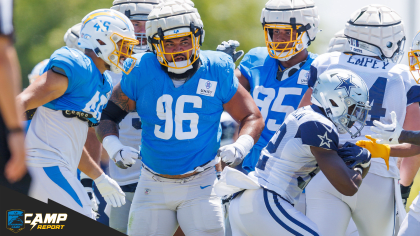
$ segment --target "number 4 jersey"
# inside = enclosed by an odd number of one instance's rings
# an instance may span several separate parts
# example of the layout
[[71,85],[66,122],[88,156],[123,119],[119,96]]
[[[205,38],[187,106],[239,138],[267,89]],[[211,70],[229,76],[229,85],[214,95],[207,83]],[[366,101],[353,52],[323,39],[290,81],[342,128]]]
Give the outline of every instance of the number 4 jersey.
[[266,47],[258,47],[251,50],[245,55],[238,68],[242,74],[249,82],[251,90],[251,94],[256,104],[259,108],[265,122],[265,127],[258,141],[244,160],[243,166],[246,170],[250,171],[254,170],[255,165],[259,157],[261,149],[265,147],[270,139],[279,128],[287,116],[297,108],[303,96],[308,88],[307,86],[309,74],[310,65],[317,55],[309,53],[306,60],[290,68],[288,68],[280,72],[279,67],[279,61],[270,57]]
[[38,108],[33,118],[25,140],[27,149],[27,162],[29,166],[41,167],[60,166],[65,166],[75,174],[80,160],[84,144],[86,140],[88,128],[88,122],[80,120],[77,117],[69,118],[64,117],[62,110],[69,110],[89,113],[94,117],[89,119],[93,124],[99,121],[102,111],[111,95],[112,89],[111,79],[107,76],[101,74],[91,59],[78,50],[64,47],[55,51],[52,55],[48,64],[44,70],[44,73],[54,67],[58,67],[65,71],[66,76],[68,79],[68,87],[64,94],[60,97]]
[[[366,125],[362,131],[361,136],[353,140],[348,133],[340,135],[340,140],[343,145],[347,141],[354,143],[358,140],[365,139],[365,135],[373,134],[369,127],[373,125],[373,120],[378,120],[386,124],[392,123],[390,115],[392,111],[396,112],[399,124],[404,124],[406,113],[406,106],[420,101],[420,88],[411,76],[407,66],[379,60],[370,57],[358,55],[348,55],[338,52],[334,52],[321,55],[315,59],[311,66],[308,86],[312,88],[314,85],[318,76],[326,70],[339,68],[353,71],[361,77],[365,82],[369,89],[369,102],[372,107],[367,118]],[[385,163],[380,157],[372,159],[373,164],[368,172],[385,177],[399,178],[399,172],[396,163],[396,158],[390,158],[390,168],[388,172]]]
[[265,188],[274,191],[292,204],[297,202],[302,191],[312,178],[320,171],[316,160],[310,149],[311,146],[324,148],[337,151],[339,141],[337,129],[329,119],[325,117],[320,108],[315,105],[311,105],[299,109],[290,114],[262,151],[260,158],[255,169],[255,176],[258,177],[258,183]]
[[[193,171],[196,167],[205,165],[215,159],[220,142],[221,133],[220,118],[223,111],[223,104],[229,102],[236,92],[238,87],[238,81],[234,74],[234,63],[227,54],[219,52],[201,51],[200,56],[201,65],[192,77],[181,86],[176,88],[167,73],[162,70],[161,65],[153,53],[138,54],[133,56],[138,58],[135,66],[129,75],[123,75],[121,86],[122,91],[132,100],[136,102],[136,109],[141,119],[142,125],[142,137],[141,152],[142,160],[145,166],[158,174],[179,175]],[[131,66],[129,59],[125,62],[125,66]]]

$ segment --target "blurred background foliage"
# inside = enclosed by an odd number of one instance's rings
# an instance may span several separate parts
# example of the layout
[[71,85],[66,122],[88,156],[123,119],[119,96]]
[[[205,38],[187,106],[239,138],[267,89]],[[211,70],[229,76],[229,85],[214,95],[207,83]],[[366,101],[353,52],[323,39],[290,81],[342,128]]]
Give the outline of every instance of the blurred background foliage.
[[[15,13],[16,45],[22,71],[22,86],[27,88],[28,84],[27,76],[35,65],[44,59],[49,58],[52,53],[57,49],[65,45],[63,38],[66,31],[75,24],[79,23],[86,14],[94,10],[102,8],[111,8],[113,0],[15,0]],[[265,46],[263,32],[260,20],[261,11],[267,0],[194,0],[195,6],[198,10],[204,23],[204,28],[206,32],[205,39],[202,49],[208,50],[209,49],[213,50],[224,40],[234,39],[238,40],[241,44],[240,48],[246,52],[250,49],[257,46]]]

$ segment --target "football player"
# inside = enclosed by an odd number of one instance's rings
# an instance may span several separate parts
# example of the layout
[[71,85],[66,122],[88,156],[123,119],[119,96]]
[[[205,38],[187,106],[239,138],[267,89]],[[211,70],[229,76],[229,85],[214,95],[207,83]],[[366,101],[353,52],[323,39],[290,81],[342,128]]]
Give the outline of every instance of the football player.
[[[263,150],[254,172],[245,175],[231,168],[225,168],[215,190],[219,196],[243,190],[245,191],[236,193],[230,205],[229,214],[233,235],[322,235],[318,232],[317,225],[292,206],[297,203],[302,190],[321,169],[325,174],[329,182],[341,193],[347,196],[354,195],[358,190],[363,178],[367,174],[370,164],[370,154],[366,149],[358,148],[361,152],[343,159],[337,154],[339,142],[339,133],[346,132],[356,136],[362,130],[370,108],[368,104],[368,88],[361,78],[350,70],[334,69],[320,75],[314,89],[313,97],[314,105],[303,107],[290,114]],[[349,129],[353,126],[358,126],[354,132]],[[351,81],[344,85],[343,81]]]
[[[89,125],[97,124],[112,92],[112,84],[110,79],[104,72],[112,65],[122,69],[122,63],[125,58],[130,58],[130,47],[138,43],[135,38],[133,26],[127,17],[117,11],[106,9],[101,9],[92,12],[85,16],[82,21],[81,36],[78,42],[80,47],[85,49],[85,54],[78,50],[64,47],[55,51],[41,76],[18,96],[17,101],[26,110],[37,108],[26,138],[28,168],[33,178],[33,184],[31,188],[31,196],[39,200],[46,202],[51,199],[80,213],[90,217],[94,217],[89,198],[76,176],[77,168],[91,177],[108,204],[121,207],[125,202],[124,194],[116,182],[107,176],[94,161],[81,155],[85,143]],[[130,69],[123,72],[129,73]]]
[[[111,207],[110,212],[109,226],[123,233],[127,234],[127,229],[129,212],[140,174],[141,170],[141,161],[139,161],[128,168],[123,169],[117,166],[111,158],[109,161],[109,167],[110,177],[112,178],[118,183],[125,194],[126,198],[126,204],[120,208]],[[148,14],[150,13],[154,6],[161,2],[160,0],[143,0],[139,1],[119,0],[115,0],[111,8],[125,14],[133,24],[136,37],[140,44],[133,46],[133,53],[145,53],[148,49],[146,37],[146,23]],[[138,152],[141,144],[141,127],[142,123],[140,118],[136,111],[131,111],[119,124],[119,137],[122,144],[132,148]],[[113,86],[115,86],[121,81],[122,73],[108,72],[112,79]]]
[[[264,126],[261,115],[248,92],[240,85],[234,74],[234,64],[230,57],[224,53],[199,50],[204,38],[203,24],[197,10],[186,1],[176,0],[162,3],[155,7],[149,15],[146,25],[146,34],[151,52],[135,55],[138,61],[127,60],[124,68],[134,68],[130,75],[123,75],[121,82],[114,88],[114,92],[97,129],[97,134],[111,158],[115,159],[117,165],[123,168],[130,168],[137,157],[128,147],[123,145],[118,137],[119,133],[117,125],[130,111],[136,110],[142,121],[142,133],[141,154],[143,165],[141,176],[131,206],[128,227],[128,235],[172,235],[179,224],[186,235],[224,235],[223,216],[220,198],[215,195],[213,186],[217,181],[214,165],[222,159],[226,163],[240,163],[258,138]],[[235,143],[219,148],[220,136],[220,117],[224,109],[241,125],[239,136]]]
[[[408,70],[405,66],[397,64],[403,54],[405,39],[403,24],[398,14],[390,8],[380,5],[369,5],[354,12],[345,26],[344,34],[348,45],[336,46],[345,50],[341,52],[334,52],[321,55],[312,63],[308,86],[310,87],[304,96],[300,106],[304,106],[311,103],[310,99],[317,76],[327,70],[338,68],[351,70],[363,78],[369,89],[369,101],[372,109],[366,122],[368,126],[372,126],[375,120],[389,123],[391,118],[389,112],[394,111],[398,114],[399,122],[404,124],[404,128],[416,130],[420,128],[418,121],[420,117],[419,103],[420,99],[419,87],[411,77]],[[328,236],[344,235],[351,216],[355,223],[361,236],[375,236],[392,235],[394,231],[395,213],[396,208],[400,218],[404,218],[405,212],[402,202],[398,180],[400,176],[396,163],[396,159],[392,158],[389,162],[389,172],[385,161],[373,159],[371,169],[359,191],[355,196],[344,196],[331,185],[323,173],[318,174],[306,188],[307,216],[318,225],[321,234]],[[347,134],[342,134],[339,139],[343,142],[354,142],[361,138]],[[371,134],[371,130],[365,128],[361,134]],[[336,43],[343,43],[343,40],[337,40]],[[349,84],[350,80],[342,83]]]
[[[266,4],[261,15],[261,21],[263,25],[266,47],[258,47],[250,50],[244,57],[235,71],[235,75],[243,87],[250,91],[255,103],[260,109],[265,122],[265,127],[258,141],[244,160],[243,168],[248,171],[253,171],[263,149],[274,134],[280,127],[287,116],[296,109],[303,95],[306,91],[310,65],[317,55],[308,52],[307,48],[315,38],[318,31],[319,19],[317,8],[312,1],[295,1],[270,0]],[[238,55],[232,55],[235,59]]]
[[[371,130],[376,134],[370,135],[372,136],[371,141],[358,141],[356,144],[372,151],[372,155],[378,156],[382,156],[385,158],[389,158],[389,156],[404,157],[408,157],[420,154],[420,135],[419,131],[410,131],[404,130],[398,122],[395,111],[391,115],[392,124],[386,125],[378,121],[374,121],[375,127],[371,127]],[[414,235],[420,232],[420,203],[419,196],[417,196],[412,203],[409,211],[401,225],[398,236],[405,236]],[[419,82],[420,76],[420,32],[418,32],[413,41],[409,55],[409,61],[410,71],[417,83]],[[414,164],[412,167],[412,171],[407,174],[412,178],[408,182],[412,181],[420,166]],[[410,194],[411,185],[408,187],[401,186],[401,190],[406,192],[402,193],[407,199]],[[390,148],[388,144],[398,144],[401,143],[406,143],[399,145],[394,145]],[[403,163],[407,159],[403,158]],[[376,138],[377,140],[372,139],[372,138]]]

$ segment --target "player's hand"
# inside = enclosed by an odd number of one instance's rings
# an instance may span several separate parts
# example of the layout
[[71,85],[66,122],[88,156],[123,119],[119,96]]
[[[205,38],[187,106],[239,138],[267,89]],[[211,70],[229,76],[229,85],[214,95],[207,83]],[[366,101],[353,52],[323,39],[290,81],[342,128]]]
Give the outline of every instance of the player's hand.
[[25,156],[26,158],[24,143],[25,138],[23,132],[13,132],[8,135],[7,139],[8,145],[11,155],[11,156],[5,167],[4,174],[7,179],[10,183],[14,183],[20,180],[27,172],[26,165]]
[[232,57],[233,61],[234,62],[235,62],[244,55],[244,51],[242,50],[239,51],[235,51],[238,46],[239,48],[240,43],[238,41],[234,40],[229,40],[228,42],[224,41],[219,45],[217,47],[216,51],[220,51],[225,53]]
[[217,155],[221,157],[222,161],[226,163],[228,165],[232,167],[234,167],[240,164],[242,161],[244,157],[244,155],[241,151],[239,147],[235,146],[235,142],[234,144],[226,145],[220,148],[219,149]]
[[370,129],[376,134],[371,135],[371,137],[377,139],[376,142],[379,144],[399,144],[398,140],[403,129],[397,120],[396,113],[392,110],[391,115],[392,124],[384,124],[377,120],[373,121],[374,127],[373,125]]
[[111,179],[110,177],[103,173],[102,174],[102,175],[96,179],[94,180],[97,187],[99,191],[107,203],[108,204],[112,205],[114,207],[120,207],[126,203],[125,198],[125,194],[121,189],[115,180]]
[[125,169],[132,166],[140,156],[140,152],[133,148],[128,146],[124,146],[123,148],[116,153],[115,154],[112,158],[112,159],[116,165],[117,166],[120,168]]
[[356,142],[356,145],[363,148],[368,149],[371,154],[372,158],[383,158],[387,166],[388,171],[389,169],[389,164],[390,150],[390,146],[386,144],[378,144],[375,139],[368,135],[364,136],[369,139],[371,140],[360,140]]
[[357,166],[359,166],[363,168],[367,168],[370,164],[371,156],[370,152],[366,149],[349,142],[346,142],[337,152],[338,154],[343,160],[350,169],[352,169]]

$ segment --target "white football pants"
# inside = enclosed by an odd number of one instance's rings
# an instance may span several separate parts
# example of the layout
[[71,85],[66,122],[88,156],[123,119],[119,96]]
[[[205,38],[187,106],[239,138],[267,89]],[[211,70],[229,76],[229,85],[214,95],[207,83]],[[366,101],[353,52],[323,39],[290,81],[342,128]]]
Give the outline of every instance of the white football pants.
[[403,223],[402,223],[399,231],[398,236],[411,236],[420,235],[420,195],[413,200],[411,207],[410,205],[410,210],[404,219]]
[[233,236],[290,236],[300,235],[307,236],[316,236],[320,235],[316,225],[298,210],[294,208],[291,204],[284,200],[279,195],[261,188],[254,190],[246,190],[231,201],[229,211],[229,217]]
[[394,199],[394,179],[382,177],[377,175],[368,173],[364,179],[357,193],[353,196],[344,196],[335,189],[322,172],[319,172],[311,181],[306,188],[306,214],[311,220],[317,224],[320,233],[325,236],[344,236],[349,223],[350,217],[354,220],[360,236],[390,236],[394,235],[395,208]]
[[173,235],[179,225],[186,236],[223,236],[224,232],[223,213],[221,204],[221,200],[214,192],[213,187],[217,180],[216,174],[213,167],[203,172],[184,179],[169,179],[160,177],[151,173],[147,170],[143,169],[133,200],[130,211],[128,226],[128,235],[155,236],[166,236]]
[[31,186],[29,196],[46,203],[50,199],[56,202],[95,220],[95,214],[92,210],[91,202],[83,186],[74,174],[65,167],[60,166],[44,167],[36,167],[28,166],[28,170],[32,178]]

